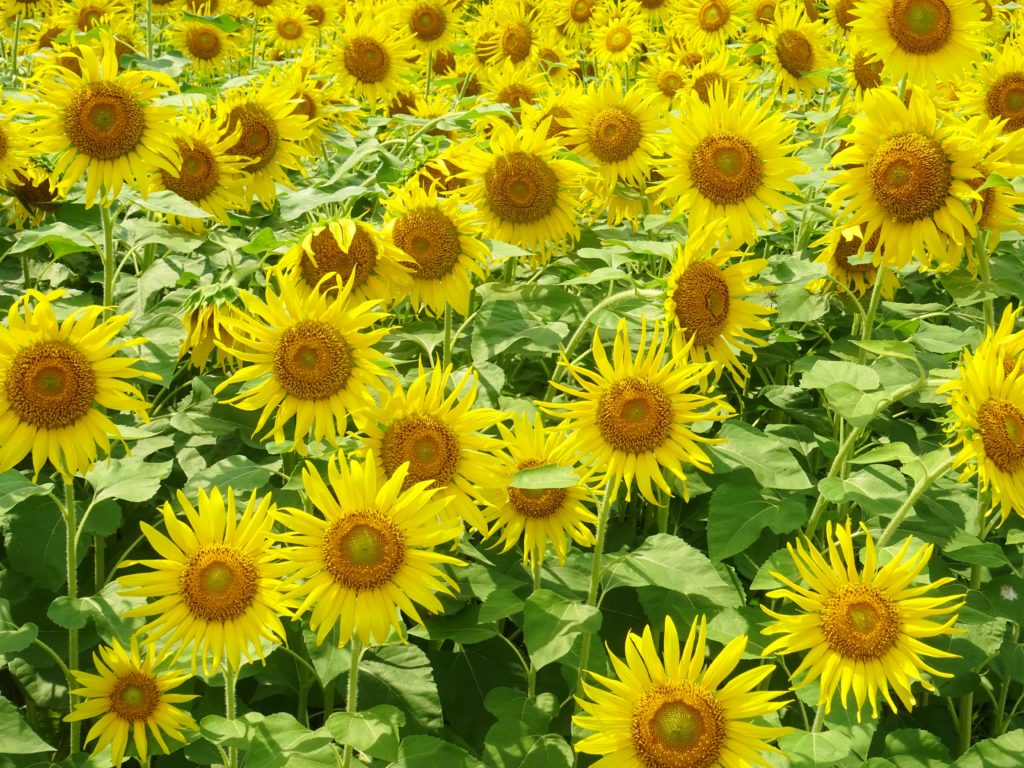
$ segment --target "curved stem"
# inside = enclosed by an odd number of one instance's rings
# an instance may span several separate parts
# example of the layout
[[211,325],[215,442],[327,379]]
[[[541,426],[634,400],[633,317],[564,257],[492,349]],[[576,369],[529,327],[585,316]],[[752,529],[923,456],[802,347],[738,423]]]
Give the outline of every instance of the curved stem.
[[75,686],[74,680],[70,670],[61,657],[47,644],[37,638],[33,642],[51,657],[60,669],[68,684],[69,690]]
[[[596,538],[591,564],[591,572],[586,605],[591,606],[596,605],[596,600],[601,578],[603,551],[606,536],[611,505],[616,489],[606,486],[598,516]],[[593,634],[587,631],[583,635],[576,688],[577,692],[582,691],[582,684],[588,662]]]
[[[66,529],[66,557],[67,595],[72,601],[77,600],[77,546],[78,531],[73,478],[65,477],[64,517]],[[68,633],[68,669],[78,668],[79,648],[78,628],[69,628]],[[69,753],[73,755],[80,750],[81,721],[72,721],[70,725],[70,744]],[[69,690],[69,707],[73,712],[78,697]]]
[[[223,672],[225,687],[225,718],[233,722],[237,717],[236,704],[236,687],[237,675],[228,662],[225,662]],[[238,764],[238,747],[228,747],[228,761],[225,768],[237,768]]]
[[902,523],[917,501],[932,484],[952,467],[954,459],[950,456],[938,467],[932,473],[927,473],[918,480],[914,487],[888,524],[877,541],[876,546],[881,549],[886,544]]
[[[363,649],[359,636],[353,636],[351,643],[351,659],[347,691],[346,712],[353,714],[357,712],[358,696],[358,683],[359,667]],[[351,744],[345,744],[343,758],[343,768],[351,768],[353,755],[353,748]]]

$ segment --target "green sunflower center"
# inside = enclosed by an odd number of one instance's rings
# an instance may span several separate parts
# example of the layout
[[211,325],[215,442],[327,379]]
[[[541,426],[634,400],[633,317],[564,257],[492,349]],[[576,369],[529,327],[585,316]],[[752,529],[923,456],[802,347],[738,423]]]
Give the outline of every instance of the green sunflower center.
[[14,357],[8,369],[4,386],[8,403],[21,422],[31,424],[40,429],[59,429],[73,425],[89,413],[97,392],[95,373],[91,363],[77,347],[65,341],[40,341],[19,351]]
[[943,0],[896,0],[891,7],[887,18],[889,31],[893,39],[902,50],[913,55],[926,55],[934,53],[944,48],[952,35],[952,15],[949,8]]
[[183,602],[194,617],[210,622],[226,622],[243,616],[253,603],[259,590],[259,570],[255,561],[248,555],[236,547],[227,545],[212,545],[202,547],[190,556],[180,576],[180,589]]
[[718,764],[726,734],[726,719],[724,711],[713,695],[702,687],[687,681],[675,684],[663,684],[646,691],[635,708],[632,719],[632,742],[641,763],[649,768],[706,768]]
[[286,18],[278,21],[276,28],[280,37],[286,40],[296,40],[302,37],[304,30],[301,22],[292,18]]
[[405,539],[403,533],[391,519],[377,511],[365,510],[348,515],[330,525],[325,535],[322,550],[324,568],[338,583],[350,589],[359,590],[376,589],[388,584],[398,572],[405,559]]
[[593,6],[591,0],[574,0],[570,6],[570,16],[572,20],[580,24],[587,22],[591,17],[593,13]]
[[697,19],[700,27],[707,32],[715,32],[724,26],[728,21],[730,17],[730,9],[718,0],[706,0],[699,9],[697,15]]

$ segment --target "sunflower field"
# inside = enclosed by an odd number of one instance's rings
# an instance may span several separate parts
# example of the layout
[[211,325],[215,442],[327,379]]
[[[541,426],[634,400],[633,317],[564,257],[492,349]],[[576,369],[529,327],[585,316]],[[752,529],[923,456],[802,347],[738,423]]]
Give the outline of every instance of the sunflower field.
[[0,768],[148,766],[250,768],[1024,768],[1024,8],[1015,0],[113,0],[4,0],[0,124]]

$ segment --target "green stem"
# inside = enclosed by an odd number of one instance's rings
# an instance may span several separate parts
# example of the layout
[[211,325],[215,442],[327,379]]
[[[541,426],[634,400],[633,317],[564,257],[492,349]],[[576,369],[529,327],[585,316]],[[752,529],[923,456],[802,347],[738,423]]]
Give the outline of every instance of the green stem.
[[[73,478],[65,477],[64,517],[66,528],[66,557],[67,595],[73,603],[77,599],[77,528],[76,509]],[[79,637],[77,628],[70,628],[68,632],[68,669],[77,669],[79,657]],[[81,726],[80,721],[70,722],[70,741],[69,754],[73,755],[79,751]],[[77,697],[69,691],[69,705],[72,712],[77,702]]]
[[931,473],[927,473],[919,479],[912,490],[883,531],[876,544],[877,548],[882,548],[889,540],[899,527],[916,502],[935,481],[949,471],[953,464],[953,458],[949,457]]
[[880,302],[882,290],[886,275],[889,268],[887,259],[883,256],[876,273],[875,283],[870,294],[869,304],[863,320],[863,326],[861,330],[861,339],[862,345],[858,352],[858,364],[864,364],[868,351],[864,345],[871,340],[873,332],[874,322]]
[[[223,672],[225,687],[225,716],[227,720],[233,721],[237,718],[236,701],[236,687],[237,675],[228,662],[225,662]],[[238,748],[234,746],[228,748],[228,762],[225,768],[237,768],[238,764]]]
[[980,280],[986,295],[983,301],[983,314],[986,329],[994,326],[994,312],[993,299],[988,290],[991,280],[990,258],[983,233],[980,229],[974,240],[975,255],[977,260]]
[[[974,695],[972,690],[963,696],[960,703],[959,726],[959,754],[965,753],[971,746],[973,727],[973,705]],[[989,508],[989,501],[988,494],[979,487],[977,513],[979,531],[978,532],[979,539],[983,541],[986,535],[985,516]],[[978,565],[973,565],[970,570],[969,585],[970,590],[976,590],[980,587],[982,576],[982,567]]]
[[825,709],[825,705],[819,703],[811,729],[810,733],[817,733],[821,732],[823,725],[823,721]]
[[102,255],[103,269],[103,305],[107,311],[115,310],[114,293],[114,288],[116,272],[116,256],[114,246],[113,217],[108,206],[101,206],[101,216],[104,239],[104,247]]
[[[533,699],[536,695],[536,682],[537,670],[531,658],[528,670],[528,698]],[[532,574],[533,594],[537,593],[541,588],[541,561],[535,560],[532,564],[531,570]]]
[[19,74],[18,69],[18,55],[20,31],[21,19],[21,13],[17,12],[15,20],[13,42],[11,52],[11,60],[10,64],[12,75],[12,82],[16,85]]
[[450,303],[446,302],[444,313],[444,333],[442,366],[444,370],[450,365],[452,360],[452,309]]
[[61,657],[51,647],[41,640],[36,639],[32,642],[39,647],[51,657],[57,665],[64,676],[70,690],[75,687],[75,682],[70,670]]
[[[592,555],[590,580],[586,602],[587,606],[595,606],[602,573],[602,563],[603,551],[614,492],[606,486],[598,516],[595,547]],[[592,633],[583,633],[577,682],[576,688],[579,693],[582,689],[582,684],[589,659],[592,637]]]
[[[359,636],[353,636],[350,647],[352,652],[347,690],[346,712],[353,714],[357,712],[359,667],[363,648]],[[344,744],[343,768],[351,768],[353,755],[353,748],[351,744]]]
[[93,539],[94,559],[94,580],[95,592],[99,593],[105,585],[104,576],[105,578],[105,538],[99,535],[94,535]]
[[146,0],[146,32],[147,58],[152,60],[154,55],[152,22],[153,18],[153,0]]
[[427,59],[427,67],[425,79],[425,98],[429,98],[431,93],[434,56],[432,49],[428,54]]

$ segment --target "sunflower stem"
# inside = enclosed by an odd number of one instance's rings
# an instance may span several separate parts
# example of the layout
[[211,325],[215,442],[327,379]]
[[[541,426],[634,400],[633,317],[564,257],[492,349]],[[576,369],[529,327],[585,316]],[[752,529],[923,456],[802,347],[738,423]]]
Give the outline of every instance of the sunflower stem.
[[[357,712],[359,667],[363,649],[359,636],[354,635],[351,641],[351,660],[347,690],[346,707],[346,712],[353,714]],[[345,744],[343,758],[343,768],[351,768],[353,755],[353,748],[351,744]]]
[[[234,721],[237,715],[236,706],[236,688],[237,676],[227,661],[225,661],[223,671],[225,690],[225,716],[227,720]],[[234,746],[228,747],[228,761],[225,768],[237,768],[238,764],[238,748]]]
[[819,704],[811,728],[811,733],[818,733],[822,731],[825,709],[825,704]]
[[927,473],[918,480],[913,488],[882,533],[875,545],[880,549],[886,544],[900,526],[915,504],[929,487],[939,478],[949,471],[953,464],[953,459],[951,455],[931,473]]
[[[66,528],[66,557],[67,595],[72,604],[77,598],[77,525],[74,486],[73,477],[64,477],[64,517]],[[68,633],[68,669],[78,668],[79,646],[78,628],[69,628]],[[74,756],[79,750],[81,725],[79,721],[72,721],[70,725],[70,737],[69,754]],[[78,698],[69,690],[69,708],[73,711]]]
[[988,285],[991,281],[991,272],[989,255],[982,229],[978,231],[974,243],[975,254],[978,264],[978,269],[983,288],[987,292],[983,301],[983,316],[986,329],[994,326],[994,312],[993,299],[988,290]]
[[[973,730],[973,706],[974,694],[972,690],[961,697],[959,717],[959,754],[965,753],[971,745]],[[988,493],[982,490],[979,484],[977,514],[979,531],[978,536],[983,542],[987,533],[985,522],[986,513],[990,507]],[[979,589],[982,577],[982,566],[973,564],[970,571],[969,580],[969,589],[974,590]]]
[[147,58],[151,60],[154,54],[153,41],[153,31],[152,27],[153,13],[153,0],[146,0],[146,34]]
[[95,592],[99,593],[105,585],[104,577],[105,575],[105,538],[99,535],[94,535],[93,539],[94,561],[94,580]]
[[[535,594],[541,589],[541,563],[539,559],[535,559],[532,564],[531,568],[532,580],[532,593]],[[537,669],[531,657],[528,669],[528,698],[533,699],[536,695],[536,685]]]
[[883,256],[876,272],[876,278],[870,295],[869,304],[863,320],[863,326],[861,330],[861,346],[858,352],[858,364],[864,364],[868,351],[864,345],[872,339],[874,323],[881,297],[882,289],[889,266],[886,258]]
[[446,302],[444,313],[444,329],[443,356],[442,367],[446,369],[451,365],[452,357],[452,309],[450,303]]
[[[607,531],[611,505],[616,490],[606,486],[598,516],[596,535],[596,540],[592,556],[590,580],[586,605],[595,607],[601,576],[603,550]],[[576,689],[578,694],[582,691],[582,685],[589,658],[593,633],[585,632],[582,638],[579,667]]]
[[115,308],[114,297],[114,291],[116,264],[116,257],[114,246],[113,217],[108,206],[101,206],[101,216],[104,239],[104,244],[102,256],[103,266],[103,306],[109,312]]
[[10,67],[12,75],[12,84],[16,85],[19,74],[18,69],[18,54],[20,31],[22,17],[20,11],[16,14],[14,28],[13,42],[11,50],[11,56]]
[[427,61],[427,66],[425,80],[425,98],[429,98],[431,93],[432,80],[434,56],[433,50],[428,52]]

